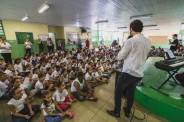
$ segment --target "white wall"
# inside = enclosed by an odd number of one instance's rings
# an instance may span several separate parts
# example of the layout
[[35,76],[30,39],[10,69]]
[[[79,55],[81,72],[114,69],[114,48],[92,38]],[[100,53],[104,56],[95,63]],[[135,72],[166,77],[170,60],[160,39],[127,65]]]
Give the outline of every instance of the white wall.
[[172,35],[175,34],[179,34],[180,29],[170,29],[166,30],[144,30],[143,33],[146,37],[151,36],[168,36],[168,39],[172,39]]

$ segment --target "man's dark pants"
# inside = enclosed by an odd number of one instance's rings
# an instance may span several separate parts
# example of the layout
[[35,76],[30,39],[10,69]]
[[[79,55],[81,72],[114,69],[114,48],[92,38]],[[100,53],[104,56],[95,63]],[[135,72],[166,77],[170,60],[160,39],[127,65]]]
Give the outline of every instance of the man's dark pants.
[[134,99],[134,93],[137,83],[143,78],[139,77],[135,77],[127,73],[124,73],[122,72],[119,77],[118,80],[117,85],[116,83],[115,94],[115,105],[114,112],[116,115],[120,115],[121,107],[121,102],[122,96],[126,89],[127,89],[127,105],[125,109],[126,114],[130,114],[132,105],[133,105]]

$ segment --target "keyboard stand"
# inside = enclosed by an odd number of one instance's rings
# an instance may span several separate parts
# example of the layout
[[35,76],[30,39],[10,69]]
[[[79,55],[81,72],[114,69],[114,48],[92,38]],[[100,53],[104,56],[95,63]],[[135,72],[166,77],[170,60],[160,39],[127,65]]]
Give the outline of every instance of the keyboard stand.
[[177,69],[172,71],[167,71],[169,74],[169,78],[167,78],[167,80],[162,83],[158,88],[159,91],[160,87],[161,89],[163,85],[164,85],[172,78],[177,85],[178,83],[174,77],[174,76],[178,71],[180,68]]

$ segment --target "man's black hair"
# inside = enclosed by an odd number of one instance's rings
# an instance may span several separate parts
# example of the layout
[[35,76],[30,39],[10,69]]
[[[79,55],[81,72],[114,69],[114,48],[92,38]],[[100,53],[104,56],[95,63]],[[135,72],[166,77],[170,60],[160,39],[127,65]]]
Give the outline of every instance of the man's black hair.
[[131,29],[135,32],[142,32],[143,28],[143,23],[139,20],[135,20],[131,22],[130,25],[130,29]]

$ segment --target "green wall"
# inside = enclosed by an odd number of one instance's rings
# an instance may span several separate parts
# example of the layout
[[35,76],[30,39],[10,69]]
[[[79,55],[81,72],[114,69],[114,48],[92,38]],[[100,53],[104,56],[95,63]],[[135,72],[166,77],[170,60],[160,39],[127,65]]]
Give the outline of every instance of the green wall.
[[[183,118],[184,112],[184,103],[183,99],[175,99],[169,96],[170,94],[174,93],[182,93],[183,89],[182,86],[172,86],[167,83],[159,90],[156,89],[168,78],[168,73],[165,71],[157,69],[154,65],[157,61],[163,60],[163,58],[161,57],[149,57],[146,62],[145,66],[144,67],[144,76],[142,80],[142,81],[144,84],[144,86],[136,88],[135,99],[136,102],[143,108],[149,112],[154,114],[171,122],[184,122],[184,116]],[[181,69],[177,72],[183,72],[183,69]]]
[[[24,44],[19,44],[18,45],[17,40],[7,40],[7,41],[12,47],[11,51],[12,53],[12,59],[23,57],[24,57],[25,53],[25,48]],[[65,49],[69,50],[76,49],[79,47],[76,45],[69,45],[66,43],[66,39],[56,39],[56,42],[60,40],[65,42]],[[35,54],[39,54],[38,40],[34,40],[34,44],[32,46],[32,52]],[[97,41],[94,41],[90,43],[95,47],[97,47],[101,44]],[[47,53],[48,53],[48,51],[47,46],[45,41],[44,44],[44,52]],[[105,40],[104,45],[109,46],[110,46],[112,42],[110,41],[106,41]],[[82,42],[85,42],[85,39],[81,39]],[[2,59],[2,57],[0,54],[0,59]]]
[[[12,59],[23,57],[24,57],[25,53],[25,48],[24,44],[19,44],[18,45],[17,40],[7,40],[7,41],[12,47],[11,51],[12,55]],[[38,40],[34,40],[34,44],[32,46],[32,51],[34,54],[38,54],[39,53]],[[44,44],[44,52],[47,53],[48,51],[46,44],[46,41]],[[1,60],[2,58],[2,56],[0,55]]]

